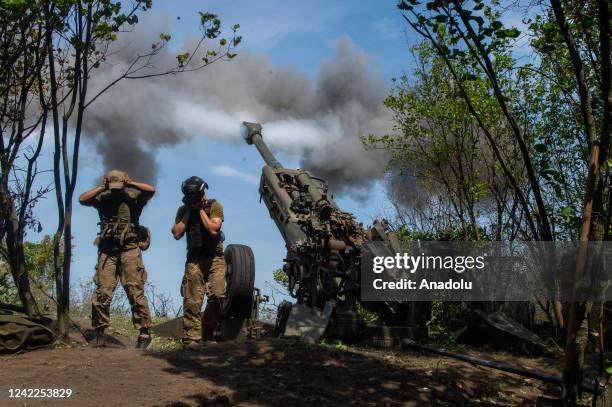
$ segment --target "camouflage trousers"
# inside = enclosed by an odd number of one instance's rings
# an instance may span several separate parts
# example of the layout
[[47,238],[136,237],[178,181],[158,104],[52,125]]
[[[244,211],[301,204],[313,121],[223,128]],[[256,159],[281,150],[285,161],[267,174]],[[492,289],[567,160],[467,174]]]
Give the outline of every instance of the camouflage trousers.
[[136,247],[110,253],[99,252],[94,280],[96,288],[92,296],[92,327],[97,328],[106,328],[110,321],[110,306],[117,283],[117,279],[119,279],[127,295],[132,311],[132,322],[136,329],[146,328],[150,327],[150,314],[148,302],[144,290],[144,286],[147,279],[147,275],[143,263],[140,249]]
[[[193,259],[188,259],[185,266],[185,273],[182,281],[181,290],[183,301],[183,342],[187,343],[202,340],[202,326],[210,335],[217,327],[221,314],[223,301],[226,293],[226,283],[227,265],[223,256],[216,256],[210,259],[199,260]],[[201,310],[205,294],[208,300],[206,308],[202,316]]]

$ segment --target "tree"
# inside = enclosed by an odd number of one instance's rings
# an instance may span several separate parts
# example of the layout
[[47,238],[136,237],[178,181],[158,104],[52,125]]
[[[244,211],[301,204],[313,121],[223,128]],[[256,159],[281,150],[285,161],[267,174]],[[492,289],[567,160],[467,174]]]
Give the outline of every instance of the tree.
[[[411,74],[402,76],[384,104],[395,113],[396,135],[371,136],[364,142],[371,148],[382,148],[390,153],[391,159],[389,166],[391,198],[400,217],[410,216],[414,221],[403,221],[404,226],[410,222],[412,230],[439,235],[456,227],[460,232],[455,240],[512,240],[518,235],[526,239],[531,236],[509,184],[499,173],[499,166],[478,125],[473,119],[464,100],[460,97],[457,85],[447,80],[450,74],[445,63],[428,43],[421,43],[414,47],[415,67]],[[523,190],[526,182],[525,177],[516,164],[519,159],[516,146],[508,136],[508,128],[503,125],[502,112],[497,108],[486,78],[475,78],[464,85],[489,127]],[[508,66],[512,60],[503,54],[495,56],[498,64]],[[471,74],[468,64],[464,64],[462,69],[461,75]]]
[[[38,307],[39,312],[47,314],[55,309],[56,301],[54,297],[53,254],[53,241],[52,236],[46,235],[38,242],[24,242],[24,259],[32,295]],[[11,304],[15,304],[19,301],[16,286],[6,281],[9,274],[10,265],[8,257],[4,254],[0,256],[0,303]]]
[[[515,28],[506,28],[489,6],[480,0],[469,4],[461,0],[420,2],[411,0],[398,3],[408,24],[419,34],[429,41],[446,64],[453,80],[458,86],[471,114],[484,133],[505,176],[511,184],[526,217],[535,240],[554,240],[551,212],[556,208],[545,205],[543,186],[534,163],[534,154],[546,151],[546,146],[529,148],[532,136],[521,127],[512,95],[500,80],[500,73],[492,52],[510,45],[509,39],[517,38],[521,33]],[[531,26],[534,35],[532,47],[544,57],[543,70],[534,69],[545,78],[552,71],[560,72],[558,88],[566,95],[568,111],[580,111],[574,120],[582,138],[575,146],[587,152],[586,177],[582,178],[582,212],[578,237],[581,242],[600,241],[610,238],[610,167],[606,164],[610,158],[610,106],[612,99],[610,88],[610,5],[607,1],[571,2],[562,3],[557,0],[551,0],[549,8],[543,6],[542,19]],[[522,165],[529,181],[530,190],[524,193],[507,165],[500,149],[465,88],[466,79],[459,76],[455,67],[455,60],[467,57],[488,80],[496,100],[519,148]],[[563,399],[566,404],[572,405],[576,403],[581,383],[587,332],[586,323],[592,301],[571,301],[566,325],[566,357]],[[588,272],[586,264],[588,246],[582,244],[574,274],[578,289]],[[539,170],[543,178],[566,175],[545,169]],[[558,322],[564,321],[560,301],[555,308]],[[442,35],[450,36],[448,43],[440,40]],[[572,214],[566,211],[560,215],[568,217]],[[520,69],[531,69],[531,66],[524,66]],[[551,59],[550,54],[555,54],[556,59]]]
[[31,293],[24,249],[24,239],[28,228],[41,228],[33,215],[33,209],[39,199],[49,191],[49,187],[34,188],[35,180],[38,174],[37,160],[41,152],[48,115],[45,98],[46,52],[46,39],[43,34],[42,24],[39,20],[40,6],[39,2],[12,1],[0,3],[0,59],[2,66],[0,73],[0,97],[2,101],[0,112],[0,124],[2,135],[0,142],[0,239],[5,242],[2,249],[24,310],[31,315],[36,312],[36,302]]
[[53,239],[51,235],[46,235],[38,242],[25,242],[24,245],[26,262],[26,266],[31,284],[33,294],[40,309],[46,314],[51,313],[56,307],[56,303],[54,285],[54,270],[53,266],[54,262],[53,253]]
[[[590,152],[579,238],[580,242],[601,241],[610,238],[610,220],[612,189],[610,185],[611,172],[607,163],[611,158],[612,104],[612,57],[610,52],[611,22],[610,4],[606,1],[598,1],[596,7],[593,3],[585,10],[570,2],[570,10],[573,6],[574,16],[569,16],[559,0],[551,0],[551,5],[557,26],[568,52],[575,77],[575,87],[579,97],[581,117]],[[564,401],[569,404],[575,404],[580,391],[580,385],[583,380],[584,354],[588,337],[588,319],[593,301],[572,301],[570,305],[565,351],[566,355],[564,371]],[[588,87],[585,64],[576,40],[576,35],[570,27],[573,19],[582,20],[592,16],[593,9],[598,19],[590,28],[583,28],[583,33],[588,40],[594,31],[599,33],[599,52],[591,50],[590,42],[586,45],[600,64],[599,85],[599,93],[602,106],[600,119],[596,120],[593,107],[593,90]],[[588,278],[587,257],[589,248],[586,244],[582,244],[577,262],[575,276],[576,287],[581,287],[585,278]],[[608,194],[608,203],[604,194]]]

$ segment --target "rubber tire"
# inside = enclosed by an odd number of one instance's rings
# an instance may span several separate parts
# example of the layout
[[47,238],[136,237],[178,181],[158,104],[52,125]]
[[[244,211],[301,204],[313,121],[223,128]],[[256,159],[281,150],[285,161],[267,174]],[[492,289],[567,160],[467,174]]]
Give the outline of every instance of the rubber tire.
[[235,318],[246,319],[251,318],[254,296],[255,266],[254,256],[250,247],[245,245],[231,244],[225,248],[224,256],[228,266],[227,281],[227,292],[222,311],[224,318]]

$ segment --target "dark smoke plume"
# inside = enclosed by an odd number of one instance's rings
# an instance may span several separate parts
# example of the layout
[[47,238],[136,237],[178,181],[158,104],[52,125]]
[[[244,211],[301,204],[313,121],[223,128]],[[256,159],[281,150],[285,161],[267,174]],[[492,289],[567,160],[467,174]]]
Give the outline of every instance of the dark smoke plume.
[[[243,52],[230,62],[219,62],[196,72],[142,80],[125,80],[95,102],[87,112],[85,132],[95,142],[106,168],[119,167],[128,171],[134,178],[155,181],[157,170],[154,156],[157,149],[193,137],[239,140],[239,125],[244,120],[264,123],[264,137],[273,150],[299,155],[302,167],[329,181],[333,190],[358,193],[372,181],[383,175],[387,160],[383,153],[364,150],[359,139],[361,135],[388,133],[391,129],[391,113],[381,105],[388,89],[376,72],[369,57],[346,36],[334,41],[335,57],[322,63],[314,83],[303,73],[294,68],[274,66],[265,56]],[[125,37],[128,42],[114,58],[112,63],[102,68],[93,81],[93,88],[102,86],[125,70],[135,53],[152,45],[148,34],[134,32]],[[158,57],[155,70],[170,66],[176,61],[173,53],[165,52]]]

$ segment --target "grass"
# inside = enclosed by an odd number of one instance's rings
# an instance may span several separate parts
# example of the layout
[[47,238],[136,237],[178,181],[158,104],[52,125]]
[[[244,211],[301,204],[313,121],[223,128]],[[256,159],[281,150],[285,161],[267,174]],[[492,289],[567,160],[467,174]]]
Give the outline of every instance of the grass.
[[325,339],[318,342],[316,343],[320,346],[326,348],[331,348],[346,351],[350,348],[345,344],[341,341],[336,339],[337,340],[325,340]]
[[[133,326],[131,315],[115,312],[111,312],[110,321],[110,325],[106,332],[113,335],[119,335],[135,342],[139,333]],[[152,349],[166,352],[181,349],[182,345],[181,341],[177,339],[169,338],[153,335],[152,345]],[[80,319],[85,320],[89,323],[90,317],[90,309],[78,309],[72,311],[72,316]],[[165,322],[173,318],[167,317],[152,317],[152,326]],[[89,328],[89,326],[83,326],[83,328]]]

